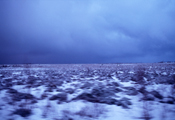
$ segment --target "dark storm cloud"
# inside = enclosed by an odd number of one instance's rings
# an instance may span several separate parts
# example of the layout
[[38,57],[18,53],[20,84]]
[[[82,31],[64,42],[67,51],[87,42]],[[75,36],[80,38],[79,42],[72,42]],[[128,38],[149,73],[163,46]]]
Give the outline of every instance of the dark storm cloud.
[[119,1],[113,0],[90,0],[84,1],[76,0],[72,1],[68,0],[20,0],[16,1],[6,0],[0,0],[0,54],[1,58],[0,63],[26,63],[24,62],[33,63],[98,63],[121,62],[153,62],[165,60],[171,61],[175,59],[174,51],[175,53],[175,37],[174,33],[175,29],[175,2],[172,0],[117,0]]

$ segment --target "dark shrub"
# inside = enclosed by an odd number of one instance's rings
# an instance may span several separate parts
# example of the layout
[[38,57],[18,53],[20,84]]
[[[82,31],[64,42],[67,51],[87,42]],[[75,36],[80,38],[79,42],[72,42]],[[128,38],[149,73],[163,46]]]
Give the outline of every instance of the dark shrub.
[[136,72],[136,80],[135,81],[139,84],[140,84],[144,85],[145,83],[144,79],[145,73],[145,68],[138,68],[138,70]]
[[12,113],[15,114],[19,115],[23,117],[27,117],[31,115],[32,113],[31,109],[18,109]]
[[51,96],[49,100],[53,100],[66,101],[67,99],[67,94],[65,93],[60,93],[56,95],[53,95],[52,98]]

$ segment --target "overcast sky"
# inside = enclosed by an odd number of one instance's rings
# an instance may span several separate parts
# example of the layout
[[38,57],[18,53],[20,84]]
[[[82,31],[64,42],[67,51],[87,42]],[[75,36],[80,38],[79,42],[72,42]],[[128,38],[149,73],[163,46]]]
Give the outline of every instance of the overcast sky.
[[130,62],[148,62],[171,61],[175,61],[175,0],[0,0],[0,64],[15,63],[107,63]]

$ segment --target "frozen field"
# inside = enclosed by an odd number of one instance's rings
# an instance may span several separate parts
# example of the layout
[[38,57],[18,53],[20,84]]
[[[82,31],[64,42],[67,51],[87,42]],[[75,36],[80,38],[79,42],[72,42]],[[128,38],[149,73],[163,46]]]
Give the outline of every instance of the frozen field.
[[138,120],[142,119],[145,120],[175,120],[175,63],[154,63],[152,64],[73,64],[65,65],[67,64],[58,65],[54,64],[50,65],[48,64],[44,65],[34,64],[8,65],[0,65],[0,119],[3,120]]

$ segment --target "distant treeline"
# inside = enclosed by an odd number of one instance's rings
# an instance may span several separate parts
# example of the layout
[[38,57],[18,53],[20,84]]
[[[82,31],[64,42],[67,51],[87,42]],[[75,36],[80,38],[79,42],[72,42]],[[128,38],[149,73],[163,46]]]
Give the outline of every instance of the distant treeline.
[[157,62],[160,63],[175,63],[175,61],[159,61],[161,62]]

